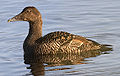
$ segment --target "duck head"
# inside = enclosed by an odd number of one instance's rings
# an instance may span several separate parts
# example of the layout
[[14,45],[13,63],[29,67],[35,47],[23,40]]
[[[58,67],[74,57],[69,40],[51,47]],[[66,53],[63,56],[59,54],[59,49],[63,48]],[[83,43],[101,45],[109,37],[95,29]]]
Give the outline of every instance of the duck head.
[[23,21],[34,22],[40,19],[41,19],[41,15],[39,11],[34,7],[32,6],[28,6],[30,7],[25,7],[22,12],[12,18],[8,20],[8,22],[21,21]]

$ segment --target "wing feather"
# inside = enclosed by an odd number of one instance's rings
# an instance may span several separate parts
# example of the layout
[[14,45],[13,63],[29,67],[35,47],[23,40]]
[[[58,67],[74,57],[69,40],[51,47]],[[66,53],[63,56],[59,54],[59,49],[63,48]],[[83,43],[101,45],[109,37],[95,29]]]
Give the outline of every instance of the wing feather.
[[[36,41],[39,46],[39,47],[43,47],[44,44],[44,49],[41,50],[47,53],[51,53],[62,52],[66,53],[71,52],[79,52],[82,50],[80,49],[88,50],[85,48],[83,48],[92,44],[92,41],[90,41],[83,37],[76,35],[71,34],[66,32],[58,31],[57,32],[53,32],[46,35]],[[88,48],[91,49],[91,47]]]

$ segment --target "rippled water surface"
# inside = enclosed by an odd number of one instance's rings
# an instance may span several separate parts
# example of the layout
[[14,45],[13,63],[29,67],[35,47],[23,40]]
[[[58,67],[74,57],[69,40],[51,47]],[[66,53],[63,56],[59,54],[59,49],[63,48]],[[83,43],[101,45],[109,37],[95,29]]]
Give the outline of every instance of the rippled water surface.
[[[26,76],[39,75],[52,76],[119,76],[120,74],[120,0],[1,0],[0,3],[0,56],[0,76]],[[8,23],[7,20],[22,11],[22,9],[27,6],[34,6],[41,12],[43,20],[43,35],[44,35],[50,32],[57,31],[64,31],[83,36],[89,38],[98,42],[102,44],[107,44],[112,45],[113,51],[109,51],[109,54],[102,54],[100,55],[97,53],[95,56],[92,56],[90,52],[89,56],[90,55],[93,57],[86,56],[85,55],[85,60],[83,57],[74,55],[75,56],[64,56],[66,57],[61,56],[53,57],[55,56],[51,56],[46,57],[51,59],[44,59],[49,62],[47,63],[38,63],[34,65],[26,64],[24,63],[23,50],[22,48],[23,42],[28,32],[28,23],[26,22],[18,22]],[[56,64],[52,64],[52,60],[56,60]],[[61,61],[63,59],[62,63],[57,64],[57,62]]]

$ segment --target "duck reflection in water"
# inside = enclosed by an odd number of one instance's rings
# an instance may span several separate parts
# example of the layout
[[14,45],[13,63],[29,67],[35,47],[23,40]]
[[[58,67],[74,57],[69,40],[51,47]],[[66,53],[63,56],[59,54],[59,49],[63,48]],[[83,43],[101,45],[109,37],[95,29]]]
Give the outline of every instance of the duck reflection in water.
[[[30,64],[31,73],[36,76],[40,75],[44,75],[46,71],[69,69],[69,68],[54,69],[46,70],[45,69],[45,67],[56,66],[65,65],[69,65],[82,64],[82,61],[84,61],[84,58],[93,57],[94,57],[101,54],[104,51],[109,51],[113,48],[110,48],[104,45],[102,45],[92,40],[90,40],[84,37],[76,35],[61,31],[52,32],[44,36],[42,36],[42,17],[39,11],[34,7],[25,7],[22,12],[14,17],[8,20],[8,22],[19,21],[25,21],[29,22],[29,31],[28,35],[25,40],[23,46],[24,52],[24,56],[25,64]],[[43,65],[46,64],[48,65]]]
[[[73,69],[68,67],[69,68],[64,67],[66,68],[59,68],[51,69],[49,68],[54,66],[69,65],[83,64],[87,64],[87,62],[85,62],[85,58],[94,57],[98,56],[99,55],[109,53],[109,51],[112,51],[112,48],[104,48],[106,49],[98,50],[94,50],[86,52],[82,52],[78,54],[74,53],[69,54],[65,54],[61,53],[52,55],[48,54],[50,55],[42,55],[36,56],[32,56],[32,58],[28,57],[29,58],[25,57],[24,58],[25,64],[29,64],[31,66],[26,68],[29,69],[31,69],[31,74],[35,76],[43,75],[44,76],[46,71],[53,71],[60,70]],[[45,67],[48,67],[49,69],[45,69]]]

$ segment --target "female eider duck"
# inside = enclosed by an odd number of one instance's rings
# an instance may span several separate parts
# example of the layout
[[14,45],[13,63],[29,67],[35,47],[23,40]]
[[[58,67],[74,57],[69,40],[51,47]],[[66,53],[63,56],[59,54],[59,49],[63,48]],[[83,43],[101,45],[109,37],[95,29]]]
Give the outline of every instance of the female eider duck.
[[28,21],[29,23],[29,32],[25,40],[23,45],[24,53],[24,54],[29,55],[27,54],[32,55],[49,54],[66,53],[78,53],[88,51],[101,49],[103,46],[100,44],[96,42],[85,38],[81,36],[76,35],[61,31],[52,32],[44,36],[42,36],[42,17],[40,13],[35,7],[31,6],[27,7],[25,7],[21,13],[12,18],[8,20],[8,22],[19,21]]

